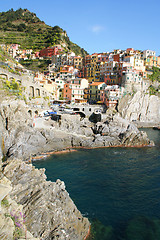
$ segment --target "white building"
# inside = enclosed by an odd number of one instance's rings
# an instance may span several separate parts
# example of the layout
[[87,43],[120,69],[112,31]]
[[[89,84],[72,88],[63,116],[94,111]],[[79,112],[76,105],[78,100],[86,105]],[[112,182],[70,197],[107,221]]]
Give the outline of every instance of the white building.
[[57,100],[59,100],[63,98],[63,93],[64,85],[66,82],[64,80],[57,78],[55,79],[55,83],[57,87]]
[[71,102],[76,102],[76,100],[83,100],[84,98],[84,89],[87,88],[88,88],[88,80],[83,78],[82,79],[78,78],[80,79],[71,80],[70,88],[72,91]]
[[156,52],[152,50],[144,50],[143,53],[143,58],[145,59],[149,57],[147,56],[156,56]]
[[136,70],[140,70],[144,72],[145,70],[144,61],[141,57],[141,55],[135,55],[134,58],[134,67]]
[[143,78],[140,74],[139,71],[137,71],[132,68],[130,69],[128,68],[127,70],[123,72],[122,81],[122,86],[125,87],[125,91],[128,92],[132,93],[134,91],[142,90],[143,86]]
[[129,56],[125,56],[123,60],[123,62],[129,63],[130,65],[130,66],[134,67],[134,55],[130,56],[129,54]]

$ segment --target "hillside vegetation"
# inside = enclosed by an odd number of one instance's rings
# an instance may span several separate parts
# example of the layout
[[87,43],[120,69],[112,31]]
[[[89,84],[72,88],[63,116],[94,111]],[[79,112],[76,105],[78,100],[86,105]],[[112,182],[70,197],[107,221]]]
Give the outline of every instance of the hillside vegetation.
[[35,51],[40,50],[46,47],[52,46],[58,44],[62,44],[67,52],[68,50],[74,51],[76,55],[85,55],[88,53],[84,49],[80,47],[75,43],[71,42],[67,34],[63,29],[58,26],[50,27],[52,26],[47,25],[37,17],[35,13],[30,12],[29,10],[21,8],[15,11],[11,8],[9,11],[0,13],[0,43],[10,44],[15,43],[20,44],[22,49],[31,49],[31,48]]
[[152,82],[156,81],[160,82],[160,69],[156,67],[153,67],[153,71],[152,75],[149,75],[149,77],[152,81]]
[[160,96],[160,69],[156,67],[153,67],[152,70],[153,72],[150,76],[149,74],[149,78],[152,82],[152,83],[149,87],[149,91],[150,95],[155,95]]

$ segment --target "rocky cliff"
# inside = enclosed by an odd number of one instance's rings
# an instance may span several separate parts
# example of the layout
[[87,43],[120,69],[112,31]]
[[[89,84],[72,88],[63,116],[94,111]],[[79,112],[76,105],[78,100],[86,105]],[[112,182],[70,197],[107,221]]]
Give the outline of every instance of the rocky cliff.
[[[80,240],[84,239],[87,234],[89,230],[90,224],[87,218],[83,217],[74,204],[65,188],[64,182],[58,180],[55,182],[46,181],[46,176],[44,173],[45,169],[41,169],[39,170],[32,166],[32,164],[27,164],[19,160],[13,160],[2,165],[3,173],[4,176],[11,181],[12,189],[10,193],[10,198],[17,203],[23,206],[23,214],[25,221],[25,225],[33,235],[35,237],[45,240],[57,239],[58,240]],[[14,208],[9,214],[13,213]]]
[[0,111],[1,119],[3,127],[3,134],[2,139],[4,142],[3,153],[9,158],[14,158],[27,159],[32,155],[36,155],[48,151],[55,151],[73,147],[96,147],[119,146],[133,146],[150,145],[151,143],[145,133],[141,132],[131,123],[129,121],[122,118],[117,114],[106,114],[102,122],[98,122],[96,123],[90,122],[88,118],[81,119],[79,115],[72,115],[66,114],[62,115],[61,121],[57,122],[50,120],[47,121],[43,118],[38,118],[34,120],[34,128],[33,125],[33,120],[28,113],[27,106],[22,102],[14,102],[1,104]]
[[[92,123],[88,118],[81,119],[79,115],[74,115],[64,114],[59,122],[42,118],[37,118],[33,120],[28,111],[28,108],[23,101],[5,101],[0,104],[0,129],[1,155],[6,156],[8,160],[2,163],[0,174],[0,179],[8,179],[12,188],[7,200],[8,209],[0,216],[0,228],[4,230],[3,238],[14,239],[16,227],[12,209],[17,214],[19,207],[12,208],[12,201],[18,206],[22,206],[21,212],[25,215],[25,221],[22,225],[25,231],[21,232],[21,239],[34,239],[34,238],[46,240],[54,239],[61,240],[83,240],[88,233],[90,226],[89,221],[81,215],[72,200],[71,200],[63,182],[59,180],[52,182],[46,181],[46,177],[44,173],[44,169],[39,170],[34,168],[31,164],[27,164],[23,161],[34,155],[38,155],[43,152],[61,150],[74,147],[97,147],[120,146],[144,146],[153,144],[147,137],[146,133],[140,131],[131,123],[127,120],[122,118],[116,112],[107,113],[103,118],[103,122]],[[9,237],[7,234],[6,222],[9,216],[10,222],[10,226]],[[14,215],[19,219],[19,215]],[[25,226],[29,231],[25,230]],[[23,222],[23,218],[20,220]]]
[[39,240],[39,238],[34,238],[32,234],[28,231],[27,232],[27,228],[25,224],[25,217],[24,215],[23,206],[19,204],[10,197],[10,193],[12,190],[11,183],[6,177],[1,175],[0,180],[0,239],[3,240],[13,240],[17,239],[26,240],[24,239],[31,240]]
[[[24,103],[20,101],[5,101],[0,107],[0,119],[1,123],[0,128],[1,157],[3,155],[8,156],[10,160],[4,162],[0,161],[0,200],[8,206],[6,208],[2,207],[2,212],[0,212],[0,239],[6,239],[11,240],[16,238],[18,233],[18,238],[31,240],[38,239],[48,240],[53,239],[62,240],[66,239],[75,240],[81,240],[85,238],[88,233],[90,228],[90,224],[87,218],[84,218],[78,210],[65,189],[64,183],[59,180],[52,182],[46,181],[46,177],[44,173],[44,169],[39,170],[34,168],[31,164],[27,164],[21,160],[15,160],[14,157],[20,156],[24,161],[26,156],[28,157],[32,152],[36,154],[44,150],[46,145],[50,149],[52,143],[47,143],[46,137],[43,137],[44,133],[32,127],[33,120],[30,116]],[[2,190],[8,188],[8,184],[11,187],[9,195],[4,199],[5,196],[1,196]],[[21,215],[25,216],[24,219]]]
[[139,91],[137,92],[136,92],[134,96],[128,95],[122,98],[118,106],[118,110],[122,117],[130,121],[137,121],[140,123],[149,123],[152,125],[159,124],[160,122],[160,99],[158,96],[152,95],[150,95]]

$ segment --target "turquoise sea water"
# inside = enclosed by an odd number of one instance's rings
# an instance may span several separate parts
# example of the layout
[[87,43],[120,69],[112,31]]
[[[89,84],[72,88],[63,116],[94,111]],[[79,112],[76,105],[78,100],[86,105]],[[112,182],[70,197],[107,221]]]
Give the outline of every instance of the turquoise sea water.
[[34,165],[39,168],[46,168],[46,174],[48,180],[54,181],[58,178],[65,182],[66,188],[77,207],[83,215],[89,218],[92,223],[93,239],[98,240],[108,239],[125,240],[160,240],[160,130],[145,129],[149,137],[156,142],[156,147],[132,148],[110,148],[86,150],[79,150],[75,152],[58,155],[53,155],[46,159],[35,161]]

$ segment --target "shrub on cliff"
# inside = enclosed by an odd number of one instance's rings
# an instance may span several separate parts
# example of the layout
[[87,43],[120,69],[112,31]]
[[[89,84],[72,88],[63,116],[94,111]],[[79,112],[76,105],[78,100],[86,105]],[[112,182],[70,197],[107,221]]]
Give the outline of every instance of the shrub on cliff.
[[156,81],[160,82],[160,69],[156,67],[153,67],[153,71],[152,75],[149,75],[149,77],[152,81],[152,82]]

